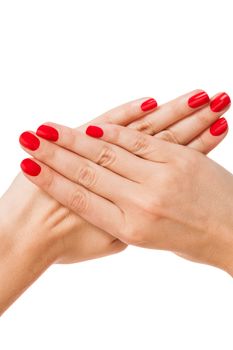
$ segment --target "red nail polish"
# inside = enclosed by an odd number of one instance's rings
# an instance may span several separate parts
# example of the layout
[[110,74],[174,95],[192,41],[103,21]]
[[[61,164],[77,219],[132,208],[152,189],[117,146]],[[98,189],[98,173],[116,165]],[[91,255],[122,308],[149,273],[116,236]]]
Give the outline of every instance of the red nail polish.
[[229,96],[228,96],[225,92],[220,94],[216,97],[210,102],[210,107],[213,112],[219,112],[226,108],[231,102],[231,100]]
[[204,105],[208,103],[210,99],[209,98],[208,94],[205,92],[203,91],[196,94],[189,98],[188,103],[188,105],[192,108],[196,108]]
[[41,125],[37,130],[36,134],[41,137],[47,140],[52,141],[57,141],[59,137],[59,135],[58,131],[54,128],[50,126],[46,125]]
[[38,176],[40,174],[41,170],[41,169],[40,165],[39,165],[31,159],[27,158],[28,159],[24,159],[21,163],[21,167],[22,171],[31,176]]
[[224,133],[228,128],[228,124],[225,118],[219,118],[215,123],[214,122],[210,128],[210,133],[214,136],[218,136]]
[[38,149],[40,145],[40,140],[33,134],[29,132],[25,132],[20,135],[19,141],[22,146],[29,149],[30,150],[34,151]]
[[157,105],[158,105],[156,100],[152,98],[150,99],[149,99],[141,104],[141,107],[142,111],[148,111],[153,109],[157,107]]
[[88,128],[86,130],[86,134],[95,138],[99,138],[103,136],[104,132],[103,131],[100,127],[94,126],[88,126]]

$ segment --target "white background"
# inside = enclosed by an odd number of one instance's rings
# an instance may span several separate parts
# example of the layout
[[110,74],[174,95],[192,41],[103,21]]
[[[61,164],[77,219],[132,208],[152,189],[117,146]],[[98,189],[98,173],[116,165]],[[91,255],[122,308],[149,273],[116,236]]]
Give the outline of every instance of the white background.
[[[226,91],[232,96],[233,54],[232,46],[233,20],[230,0],[213,1],[123,0],[85,0],[81,1],[61,0],[0,0],[0,116],[1,120],[0,137],[0,191],[3,193],[19,169],[19,164],[24,155],[18,144],[18,136],[24,129],[34,129],[41,123],[49,120],[73,126],[78,126],[110,108],[129,100],[148,95],[154,97],[161,103],[187,91],[197,88],[205,89],[211,95],[219,91]],[[120,254],[98,260],[69,266],[53,266],[6,312],[0,321],[0,350],[21,349],[25,350],[54,349],[114,349],[190,349],[233,349],[233,280],[225,273],[214,268],[187,262],[169,253],[135,248],[131,248]],[[211,156],[232,172],[233,131]],[[230,110],[227,115],[231,129],[233,129],[232,116]]]

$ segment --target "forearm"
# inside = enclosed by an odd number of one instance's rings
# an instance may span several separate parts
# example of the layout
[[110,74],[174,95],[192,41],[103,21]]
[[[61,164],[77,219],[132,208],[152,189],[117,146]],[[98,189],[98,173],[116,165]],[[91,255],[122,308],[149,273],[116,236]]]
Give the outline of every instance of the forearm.
[[55,234],[51,229],[48,219],[48,213],[53,210],[53,206],[46,208],[46,197],[44,193],[34,187],[29,185],[20,174],[15,180],[9,189],[0,200],[0,315],[51,265],[57,257],[57,252],[56,248],[59,242]]
[[54,261],[56,257],[53,254],[53,245],[45,240],[40,239],[40,232],[22,232],[16,228],[13,232],[8,232],[4,229],[1,230],[0,235],[0,315],[38,278]]

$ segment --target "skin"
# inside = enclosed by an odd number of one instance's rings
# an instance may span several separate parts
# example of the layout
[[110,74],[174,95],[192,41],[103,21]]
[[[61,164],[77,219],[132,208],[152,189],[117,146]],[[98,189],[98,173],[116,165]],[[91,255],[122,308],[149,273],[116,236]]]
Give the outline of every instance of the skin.
[[[100,257],[118,252],[126,248],[126,244],[100,228],[92,225],[70,208],[63,206],[61,201],[59,202],[31,183],[20,173],[0,201],[0,300],[0,315],[4,312],[18,297],[27,288],[53,263],[72,263]],[[145,133],[152,133],[155,137],[166,138],[170,135],[170,125],[180,125],[182,131],[182,120],[187,117],[191,119],[203,112],[210,120],[204,124],[199,116],[196,121],[199,126],[199,137],[191,133],[187,124],[183,126],[183,134],[190,133],[190,146],[204,153],[208,152],[212,149],[225,137],[226,133],[216,138],[210,137],[206,130],[225,110],[220,113],[213,113],[206,107],[194,110],[186,106],[188,98],[199,91],[195,90],[168,103],[149,113],[142,112],[139,105],[148,98],[134,101],[114,109],[104,114],[91,123],[108,123],[117,124],[140,130],[143,126]],[[156,114],[163,121],[158,124]],[[84,126],[78,129],[82,132],[87,127]],[[148,129],[154,124],[153,131]],[[46,159],[49,153],[44,153]],[[168,130],[167,134],[161,130]],[[48,147],[53,144],[47,143]],[[59,192],[63,192],[60,187]]]
[[[191,260],[212,265],[222,269],[233,275],[233,210],[232,206],[233,190],[233,176],[219,165],[191,147],[186,147],[161,140],[150,135],[146,135],[133,129],[115,125],[100,125],[104,133],[100,140],[92,138],[79,131],[75,130],[53,123],[48,123],[59,132],[59,138],[56,144],[40,139],[41,144],[38,150],[32,153],[43,170],[37,177],[27,177],[52,196],[91,223],[112,234],[125,243],[148,248],[169,250]],[[191,128],[190,133],[190,139],[185,135],[186,142],[190,142],[192,146],[197,142],[192,140],[196,133],[196,129]],[[202,133],[206,137],[216,137],[207,132]],[[63,187],[63,191],[58,190]]]

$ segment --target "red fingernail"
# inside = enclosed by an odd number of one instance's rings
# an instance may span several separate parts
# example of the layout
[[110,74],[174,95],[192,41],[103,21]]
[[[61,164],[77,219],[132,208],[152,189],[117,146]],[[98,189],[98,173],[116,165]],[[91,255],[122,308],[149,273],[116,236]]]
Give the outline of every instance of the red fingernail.
[[209,98],[208,94],[205,92],[203,91],[196,94],[189,98],[188,103],[188,104],[191,108],[195,108],[199,107],[208,103],[210,99]]
[[149,99],[141,104],[141,107],[142,111],[148,111],[153,109],[157,107],[157,105],[158,105],[156,100],[152,98],[150,99]]
[[47,140],[52,141],[57,141],[59,137],[59,135],[58,131],[54,128],[50,126],[46,125],[41,125],[37,130],[36,134],[41,137]]
[[231,102],[229,95],[224,92],[220,94],[211,101],[210,106],[211,110],[214,112],[219,112],[226,108]]
[[228,124],[225,118],[219,118],[210,128],[210,133],[214,136],[218,136],[224,133],[228,128]]
[[88,126],[88,128],[86,130],[86,134],[95,138],[99,138],[103,136],[104,132],[103,131],[100,127],[94,126]]
[[27,158],[28,159],[24,159],[21,163],[21,167],[22,171],[31,176],[37,176],[39,175],[41,171],[41,167],[35,162],[31,159]]
[[34,151],[38,149],[40,145],[40,140],[33,134],[29,132],[25,132],[20,135],[19,141],[22,146],[29,149],[30,150]]

